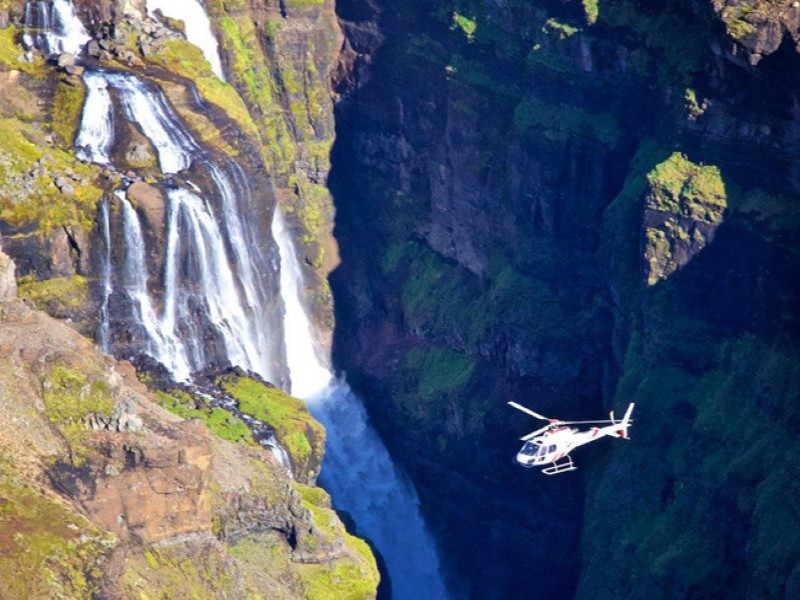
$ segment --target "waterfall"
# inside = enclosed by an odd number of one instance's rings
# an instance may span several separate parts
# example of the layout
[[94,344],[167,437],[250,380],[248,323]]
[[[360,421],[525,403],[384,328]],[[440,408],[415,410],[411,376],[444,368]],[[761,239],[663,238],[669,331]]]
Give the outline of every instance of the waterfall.
[[108,308],[110,296],[113,291],[111,276],[111,240],[110,227],[109,204],[108,199],[104,198],[100,205],[99,213],[100,217],[100,229],[104,246],[101,270],[102,284],[102,291],[103,295],[99,312],[100,316],[100,322],[98,332],[98,339],[101,349],[108,354],[109,348],[109,319]]
[[23,41],[27,47],[35,47],[49,55],[65,53],[79,54],[84,45],[91,39],[75,12],[71,0],[52,0],[52,4],[41,0],[37,2],[28,1],[25,6],[25,32],[23,36]]
[[53,0],[52,4],[53,28],[54,33],[50,52],[59,54],[66,52],[78,55],[83,47],[91,39],[75,12],[71,0]]
[[123,271],[123,285],[127,295],[133,305],[134,315],[138,324],[146,332],[145,350],[167,368],[178,381],[189,381],[191,370],[184,345],[174,330],[165,328],[156,313],[148,288],[149,277],[145,257],[145,243],[138,214],[128,200],[124,192],[116,192],[122,204],[122,216],[126,253]]
[[87,72],[84,76],[84,81],[87,87],[87,94],[82,113],[81,128],[74,144],[78,147],[77,155],[80,159],[105,165],[110,163],[109,153],[113,140],[113,114],[112,105],[106,78],[97,73]]
[[[142,349],[165,365],[178,380],[186,381],[192,372],[208,367],[210,361],[204,348],[210,331],[223,342],[224,356],[231,364],[254,372],[271,381],[279,381],[272,359],[267,297],[262,269],[269,263],[262,249],[267,243],[240,216],[254,209],[241,170],[234,164],[219,165],[201,148],[181,122],[161,92],[128,73],[86,72],[87,96],[77,141],[84,159],[103,164],[110,163],[109,152],[114,140],[113,105],[108,89],[115,91],[127,119],[141,130],[156,149],[162,173],[169,175],[184,171],[195,163],[207,173],[220,204],[219,213],[192,183],[172,184],[168,190],[167,246],[163,270],[164,290],[162,311],[158,314],[151,299],[145,302],[146,289],[128,287],[126,291],[140,318],[145,333],[148,341]],[[139,243],[133,222],[136,212],[132,208],[123,212],[126,229],[126,244]]]
[[386,448],[370,423],[362,402],[352,391],[343,379],[335,379],[320,357],[318,346],[313,339],[313,328],[303,304],[303,280],[295,250],[279,209],[275,210],[271,232],[278,246],[281,260],[280,286],[286,312],[284,319],[286,352],[291,381],[290,393],[305,400],[314,415],[327,430],[326,451],[321,474],[322,485],[330,492],[335,508],[349,512],[355,520],[358,532],[371,540],[385,559],[395,600],[438,599],[447,597],[440,573],[437,553],[420,511],[418,499],[411,483],[395,466]]
[[167,17],[183,21],[187,40],[200,49],[210,64],[213,72],[224,82],[224,77],[220,60],[217,41],[213,34],[208,16],[199,0],[147,0],[147,10],[149,15],[154,16],[155,11],[159,10]]

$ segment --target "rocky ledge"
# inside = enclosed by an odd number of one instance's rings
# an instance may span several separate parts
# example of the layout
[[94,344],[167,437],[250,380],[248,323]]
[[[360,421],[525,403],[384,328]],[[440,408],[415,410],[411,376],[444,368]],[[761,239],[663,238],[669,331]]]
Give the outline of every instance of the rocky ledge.
[[32,308],[16,297],[13,261],[0,251],[0,598],[68,597],[235,597],[310,598],[335,597],[374,598],[378,581],[376,563],[366,543],[349,535],[333,510],[325,491],[298,483],[278,460],[245,436],[233,442],[201,419],[183,419],[167,411],[139,379],[133,365],[105,356],[89,341],[64,323]]

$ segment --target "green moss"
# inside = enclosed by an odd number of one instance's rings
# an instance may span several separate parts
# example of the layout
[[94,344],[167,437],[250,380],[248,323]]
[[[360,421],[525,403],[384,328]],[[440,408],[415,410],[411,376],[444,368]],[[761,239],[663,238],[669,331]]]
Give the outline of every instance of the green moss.
[[633,0],[620,0],[608,4],[602,14],[601,21],[605,24],[626,29],[637,39],[663,56],[664,60],[656,62],[660,79],[665,83],[672,81],[680,85],[688,85],[691,81],[693,74],[701,70],[709,51],[705,41],[707,32],[704,26],[694,20],[687,20],[681,11],[681,5],[668,3],[665,7],[652,11]]
[[[651,326],[645,334],[636,334],[626,353],[625,374],[616,391],[615,406],[636,400],[638,414],[632,436],[634,447],[617,449],[615,471],[647,468],[646,476],[627,482],[627,494],[620,505],[619,478],[606,477],[593,493],[584,540],[590,540],[598,558],[585,575],[590,578],[603,572],[608,562],[624,558],[641,567],[627,570],[624,582],[612,580],[612,585],[642,589],[650,586],[682,593],[688,588],[712,597],[722,579],[728,580],[729,589],[745,589],[755,597],[779,597],[787,576],[800,559],[800,516],[785,499],[800,493],[800,451],[791,440],[795,437],[800,389],[800,359],[795,348],[748,336],[720,341],[718,336],[703,353],[715,363],[701,372],[678,365],[685,361],[694,362],[685,354],[694,338],[684,348],[653,346],[653,333],[659,332]],[[729,563],[731,543],[735,543],[748,562],[735,567]],[[692,326],[670,316],[665,326],[682,328],[684,335],[695,332]],[[610,547],[602,541],[613,530],[619,543]],[[606,519],[624,509],[627,518],[621,523]],[[665,418],[673,423],[668,432],[662,428]],[[735,524],[721,529],[721,521]],[[602,506],[603,514],[593,512]]]
[[474,39],[477,28],[476,18],[467,16],[458,12],[454,12],[452,15],[452,22],[451,29],[455,30],[458,29],[462,31],[469,41],[473,41]]
[[169,393],[157,389],[155,394],[160,404],[169,411],[185,419],[191,419],[198,418],[204,421],[211,432],[222,439],[235,443],[240,443],[250,445],[256,445],[252,437],[251,431],[242,420],[221,408],[205,406],[203,402],[198,403],[187,393],[180,390],[174,390]]
[[620,130],[615,118],[609,114],[590,113],[578,107],[548,104],[534,99],[524,99],[517,105],[514,115],[514,126],[520,133],[543,134],[550,139],[560,142],[564,142],[572,137],[590,137],[608,145],[615,145],[620,135]]
[[51,116],[51,128],[58,137],[63,145],[70,146],[74,142],[77,130],[81,117],[82,109],[85,97],[85,91],[82,85],[72,85],[63,81],[59,81],[54,92]]
[[725,6],[722,12],[722,19],[726,27],[728,34],[734,39],[738,41],[742,40],[755,31],[755,27],[750,23],[742,18],[755,10],[752,5],[745,3],[738,6]]
[[724,212],[727,207],[727,195],[719,169],[715,166],[708,166],[693,163],[683,154],[675,152],[665,161],[657,165],[647,176],[651,189],[648,199],[648,205],[654,209],[687,217],[707,223],[716,224],[722,221]]
[[114,401],[107,384],[98,380],[92,380],[85,374],[62,365],[55,365],[50,371],[43,383],[43,397],[46,413],[51,423],[61,425],[81,423],[88,415],[94,414],[110,417],[114,408]]
[[[379,575],[373,554],[366,542],[354,536],[349,535],[331,507],[329,495],[320,488],[314,488],[295,483],[294,488],[300,492],[303,505],[312,515],[316,535],[328,542],[342,538],[349,555],[326,564],[298,565],[300,576],[303,583],[306,599],[331,600],[340,598],[357,599],[373,598],[379,582]],[[308,536],[299,543],[313,547],[316,541]]]
[[37,56],[32,63],[21,59],[24,54],[24,49],[16,43],[19,32],[15,25],[10,25],[5,28],[0,30],[0,64],[4,65],[12,69],[17,69],[33,75],[44,75],[44,60],[41,56]]
[[570,37],[580,31],[580,29],[569,24],[561,21],[555,18],[550,18],[545,22],[544,31],[552,31],[558,33],[560,39],[565,39]]
[[221,108],[241,129],[246,135],[258,136],[257,129],[245,104],[233,86],[220,80],[212,71],[210,66],[199,48],[182,39],[168,39],[158,53],[147,59],[193,81],[204,99]]
[[[39,127],[13,119],[0,119],[0,139],[4,140],[0,155],[0,218],[14,225],[38,223],[40,229],[46,233],[59,226],[73,226],[88,230],[93,227],[97,203],[103,194],[94,181],[99,170],[96,166],[83,164],[66,151],[55,147],[48,147],[45,134]],[[55,176],[73,175],[70,182],[74,188],[72,193],[62,194],[54,184]],[[47,172],[36,171],[42,166]]]
[[101,532],[75,509],[53,494],[48,493],[23,480],[17,467],[6,457],[0,455],[0,598],[87,598],[99,595],[103,559],[115,543],[113,536]]
[[187,598],[193,600],[233,597],[237,588],[232,577],[230,559],[212,545],[177,544],[161,544],[130,553],[126,559],[120,583],[127,597],[144,599],[157,598]]
[[696,91],[691,88],[687,88],[684,95],[684,105],[690,117],[696,118],[702,115],[705,111],[704,107],[700,105],[697,98]]
[[278,441],[285,447],[291,458],[296,471],[304,475],[310,471],[318,469],[324,449],[325,430],[310,414],[302,401],[287,395],[278,389],[263,384],[247,377],[226,376],[218,379],[218,384],[238,402],[241,411],[267,423],[274,429]]
[[597,20],[599,16],[599,0],[582,0],[582,4],[587,22],[590,25],[594,24]]
[[20,298],[31,301],[38,309],[57,316],[66,315],[84,307],[89,299],[89,286],[86,278],[79,275],[74,275],[70,277],[58,277],[47,280],[37,281],[34,275],[30,275],[18,279],[18,293]]

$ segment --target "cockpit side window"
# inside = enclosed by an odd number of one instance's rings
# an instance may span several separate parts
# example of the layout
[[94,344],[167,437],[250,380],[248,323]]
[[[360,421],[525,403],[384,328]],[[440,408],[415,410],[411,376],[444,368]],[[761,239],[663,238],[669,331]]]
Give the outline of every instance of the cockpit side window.
[[554,453],[556,450],[556,445],[550,445],[549,450],[548,448],[548,453]]

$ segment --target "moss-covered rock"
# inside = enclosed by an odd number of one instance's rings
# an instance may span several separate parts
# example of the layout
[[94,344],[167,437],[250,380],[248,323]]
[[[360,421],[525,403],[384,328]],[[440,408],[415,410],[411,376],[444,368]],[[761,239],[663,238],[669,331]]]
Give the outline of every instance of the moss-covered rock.
[[675,152],[665,161],[656,166],[646,175],[649,187],[646,198],[644,255],[647,285],[653,285],[666,278],[689,262],[700,250],[712,241],[716,229],[722,221],[727,207],[727,194],[718,167],[693,164],[684,155]]
[[37,282],[34,275],[27,275],[18,280],[18,293],[20,298],[27,300],[34,304],[37,308],[57,317],[63,317],[75,315],[80,309],[84,308],[89,298],[89,286],[88,281],[84,276],[74,275],[70,277],[58,277]]
[[290,455],[295,475],[302,481],[315,479],[318,474],[324,452],[325,430],[310,414],[305,404],[300,400],[289,396],[276,388],[247,377],[239,377],[235,375],[226,375],[219,378],[217,383],[238,402],[241,411],[268,424],[273,428],[277,439]]

